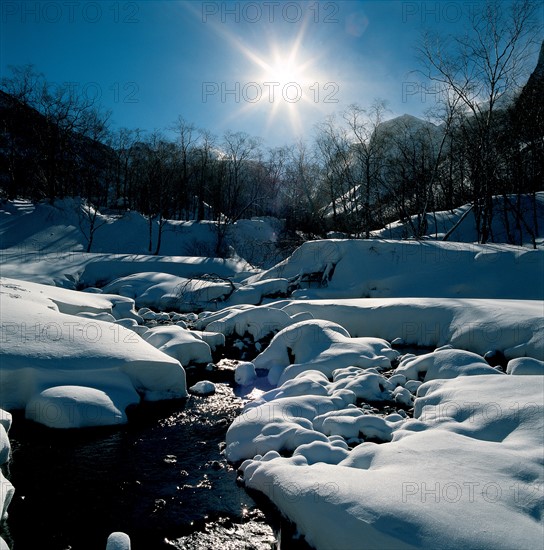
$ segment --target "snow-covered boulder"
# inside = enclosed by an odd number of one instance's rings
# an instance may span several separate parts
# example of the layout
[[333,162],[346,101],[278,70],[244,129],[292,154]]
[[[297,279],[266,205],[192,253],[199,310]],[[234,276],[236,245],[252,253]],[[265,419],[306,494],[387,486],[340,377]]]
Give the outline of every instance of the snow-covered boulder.
[[192,363],[206,364],[212,361],[212,358],[210,346],[200,337],[194,333],[177,325],[151,327],[148,332],[143,336],[146,341],[161,351],[181,362],[184,366]]
[[[161,352],[143,340],[131,330],[118,324],[75,316],[77,312],[97,309],[112,310],[112,299],[104,294],[83,293],[9,279],[0,279],[0,305],[2,312],[0,363],[0,406],[9,409],[27,409],[27,414],[38,421],[45,420],[50,413],[65,427],[91,425],[90,419],[95,418],[98,425],[104,424],[104,418],[110,418],[109,424],[126,420],[124,408],[142,398],[149,400],[178,398],[187,396],[184,370],[178,361]],[[96,410],[90,405],[96,397]],[[62,309],[75,312],[65,314]]]
[[544,361],[540,361],[536,359],[529,357],[520,357],[512,360],[508,362],[506,370],[507,374],[518,375],[544,375]]
[[279,385],[306,370],[320,370],[330,379],[334,370],[350,366],[357,366],[363,368],[390,368],[392,359],[400,355],[384,340],[373,338],[351,338],[348,332],[338,324],[320,320],[306,320],[292,325],[276,334],[268,348],[254,360],[255,368],[269,370],[269,379],[270,383]]
[[488,364],[483,358],[474,353],[460,350],[448,349],[440,349],[428,354],[415,357],[409,357],[401,361],[394,373],[404,375],[407,379],[414,380],[422,380],[426,381],[444,378],[454,378],[458,376],[481,375],[500,375],[503,373],[488,365]]
[[231,308],[217,315],[206,326],[204,330],[214,332],[219,332],[227,336],[237,335],[242,337],[248,334],[252,336],[255,342],[268,336],[272,333],[277,332],[292,324],[292,319],[287,313],[279,309],[262,306],[241,309],[235,308]]

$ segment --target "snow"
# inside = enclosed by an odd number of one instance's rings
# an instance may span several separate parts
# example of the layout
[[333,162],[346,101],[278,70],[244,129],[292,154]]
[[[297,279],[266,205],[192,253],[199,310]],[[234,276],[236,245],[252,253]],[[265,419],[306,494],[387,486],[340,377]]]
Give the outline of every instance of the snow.
[[129,536],[122,532],[114,532],[109,535],[106,546],[106,550],[130,550],[131,546],[131,542]]
[[531,357],[520,357],[509,361],[506,370],[507,374],[518,375],[544,375],[544,361],[540,361]]
[[238,364],[235,371],[234,378],[236,383],[243,386],[247,386],[253,384],[257,377],[255,367],[253,363],[249,362],[243,362]]
[[[0,408],[0,468],[9,461],[11,454],[11,446],[8,436],[8,432],[11,426],[12,418],[10,413]],[[7,519],[7,509],[14,495],[14,486],[4,477],[3,468],[0,471],[0,521]],[[9,548],[4,540],[0,536],[0,549]]]
[[298,322],[279,332],[272,340],[268,348],[254,360],[255,368],[269,370],[268,380],[273,384],[280,384],[306,370],[319,370],[328,377],[332,377],[332,371],[341,367],[358,366],[364,368],[375,367],[390,368],[390,361],[398,355],[385,340],[370,338],[351,338],[348,332],[339,324],[315,319]]
[[401,361],[395,372],[396,374],[400,374],[411,380],[418,380],[422,378],[425,382],[430,380],[454,378],[458,376],[477,375],[500,375],[502,373],[489,365],[483,358],[474,353],[460,350],[446,349],[442,349],[417,357],[409,357]]
[[[541,275],[544,265],[544,249],[534,250],[505,245],[485,245],[429,241],[345,240],[306,241],[289,258],[270,269],[247,279],[247,284],[280,277],[291,279],[297,278],[302,288],[292,295],[299,299],[417,297],[544,299],[544,281]],[[320,287],[306,281],[311,274],[319,274]],[[500,272],[509,276],[496,276]]]
[[[180,363],[147,343],[131,330],[120,325],[96,319],[86,319],[73,314],[83,311],[115,313],[114,304],[120,301],[127,303],[128,298],[110,297],[105,294],[89,294],[32,283],[3,278],[0,281],[0,303],[2,314],[0,364],[0,406],[7,409],[25,409],[28,416],[49,425],[57,422],[64,427],[74,427],[126,421],[124,409],[130,404],[139,402],[141,398],[148,400],[186,397],[185,373]],[[97,409],[90,406],[94,399]]]
[[198,382],[194,385],[189,388],[190,392],[195,394],[205,396],[214,394],[216,390],[215,384],[207,380],[203,380]]
[[149,343],[164,353],[176,359],[183,365],[187,365],[191,363],[206,364],[212,361],[211,349],[209,345],[195,333],[176,325],[161,326],[150,328],[142,337]]
[[26,406],[25,417],[52,428],[65,428],[112,425],[126,423],[127,419],[125,411],[128,406],[138,404],[141,399],[128,379],[125,388],[107,388],[108,392],[89,387],[73,386],[57,386],[49,388],[31,397]]
[[278,331],[286,327],[292,323],[291,317],[282,310],[264,306],[242,309],[232,308],[226,309],[216,315],[208,322],[203,323],[206,331],[219,332],[226,336],[237,335],[242,337],[248,334],[252,336],[255,341],[261,340],[270,334]]
[[333,451],[325,439],[300,445],[290,457],[273,456],[267,460],[258,456],[241,464],[246,486],[264,493],[297,526],[297,530],[318,550],[358,548],[363,540],[368,548],[467,548],[530,549],[541,546],[543,536],[541,517],[544,502],[542,456],[544,378],[522,377],[473,375],[425,383],[416,402],[415,420],[391,422],[369,415],[350,417],[356,419],[374,418],[377,425],[391,425],[392,441],[379,444],[367,442],[358,445],[339,461],[339,451]]
[[384,299],[307,300],[278,302],[274,305],[291,315],[303,312],[308,313],[314,318],[342,324],[352,336],[374,336],[390,341],[400,337],[406,344],[427,347],[438,347],[449,344],[456,348],[474,352],[482,356],[491,349],[501,350],[509,359],[527,355],[544,361],[544,305],[542,301],[532,300],[421,298],[390,298]]
[[[225,454],[229,462],[240,463],[245,485],[265,494],[317,549],[374,548],[533,548],[541,546],[544,475],[542,469],[544,394],[544,249],[473,244],[473,221],[466,207],[436,215],[428,226],[438,239],[460,221],[451,236],[462,242],[331,239],[304,243],[288,259],[261,273],[239,257],[225,260],[206,257],[218,237],[216,224],[168,221],[160,256],[145,255],[148,221],[136,213],[99,218],[107,223],[97,231],[92,253],[87,254],[75,202],[69,199],[52,205],[5,201],[0,212],[2,274],[18,279],[0,279],[1,334],[0,369],[0,407],[25,410],[26,417],[56,429],[126,423],[126,408],[146,400],[187,397],[183,365],[211,363],[211,351],[225,345],[226,338],[252,338],[259,352],[273,334],[272,342],[251,362],[239,363],[233,375],[240,391],[253,397],[227,431]],[[272,264],[279,225],[267,219],[240,221],[228,228],[227,240],[245,260]],[[0,462],[8,460],[11,415],[0,411]],[[14,491],[3,475],[0,479],[0,504],[3,515]],[[488,352],[504,354],[507,374],[489,365],[483,357]],[[401,355],[389,343],[435,349],[422,355]],[[112,532],[107,548],[130,548],[127,535]],[[210,395],[216,387],[206,379],[188,389],[196,395]],[[379,235],[399,238],[407,228],[395,223]],[[77,285],[89,286],[84,293],[66,290]]]
[[[424,237],[442,239],[447,235],[450,241],[470,243],[477,241],[478,237],[474,215],[471,211],[471,205],[467,204],[452,210],[426,213],[427,232]],[[508,225],[510,232],[516,243],[532,244],[532,237],[516,218],[515,210],[519,199],[519,212],[536,212],[538,227],[544,227],[544,192],[536,192],[534,204],[532,197],[525,195],[519,196],[507,195]],[[497,196],[493,198],[494,211],[502,214],[493,216],[492,225],[492,235],[495,242],[508,242],[508,236],[505,222],[504,196]],[[372,232],[374,237],[401,239],[411,235],[412,231],[409,223],[397,221],[387,225],[384,229]],[[417,216],[412,216],[411,221],[414,226],[418,226]],[[537,235],[537,241],[542,242],[542,237]]]

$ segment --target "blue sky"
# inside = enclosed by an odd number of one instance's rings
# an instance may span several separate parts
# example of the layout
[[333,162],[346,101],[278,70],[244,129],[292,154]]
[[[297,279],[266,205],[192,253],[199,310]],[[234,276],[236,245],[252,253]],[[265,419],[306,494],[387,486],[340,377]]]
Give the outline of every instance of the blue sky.
[[112,110],[112,126],[151,130],[168,128],[179,115],[219,136],[228,129],[261,137],[270,146],[292,143],[299,137],[310,137],[315,124],[355,103],[368,107],[376,97],[388,100],[391,116],[406,113],[420,115],[434,102],[434,95],[425,93],[421,77],[410,72],[418,68],[413,47],[422,29],[431,28],[443,33],[458,32],[470,2],[436,1],[344,1],[262,2],[110,1],[6,1],[1,2],[0,75],[7,75],[7,66],[31,63],[53,83],[71,83]]

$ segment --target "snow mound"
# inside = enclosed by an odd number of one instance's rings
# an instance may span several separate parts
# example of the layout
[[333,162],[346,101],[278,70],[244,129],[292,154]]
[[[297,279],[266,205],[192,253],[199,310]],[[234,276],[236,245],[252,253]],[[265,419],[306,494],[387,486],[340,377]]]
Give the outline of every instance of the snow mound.
[[150,328],[143,337],[146,341],[161,351],[178,360],[181,364],[186,365],[193,363],[206,364],[212,361],[212,358],[210,346],[194,332],[185,329],[177,325],[171,325],[169,326],[161,326]]
[[[367,548],[439,548],[447,550],[463,547],[478,549],[533,549],[541,546],[544,474],[542,467],[542,439],[544,435],[544,377],[482,376],[475,375],[428,382],[421,386],[415,409],[415,419],[401,422],[392,430],[392,441],[380,444],[365,442],[348,451],[348,456],[337,462],[340,453],[331,451],[329,439],[301,444],[291,458],[258,456],[241,464],[246,485],[265,494],[297,527],[298,532],[317,550],[341,550],[360,547],[363,539]],[[395,423],[380,419],[372,422],[382,426]],[[363,422],[366,416],[356,413],[354,421]]]
[[400,374],[411,380],[422,380],[427,381],[437,379],[445,379],[454,378],[458,376],[477,375],[500,375],[502,373],[489,365],[483,358],[474,353],[465,351],[450,349],[445,349],[441,350],[436,350],[432,353],[427,354],[415,357],[409,357],[401,361],[394,374]]
[[236,383],[243,386],[251,385],[255,381],[257,377],[255,367],[253,363],[249,362],[243,362],[238,364],[235,371],[234,378]]
[[141,272],[116,279],[104,287],[104,292],[120,294],[134,299],[138,307],[150,307],[160,310],[165,310],[174,308],[180,311],[191,311],[210,306],[211,302],[223,300],[232,292],[232,285],[225,281],[214,281],[199,279],[189,279],[166,273],[148,272]]
[[248,308],[243,309],[231,308],[215,315],[213,319],[205,327],[205,331],[219,332],[227,336],[237,335],[242,337],[248,334],[252,336],[254,341],[258,341],[273,333],[278,331],[292,324],[291,318],[288,314],[281,310],[263,306],[258,307]]
[[122,532],[114,532],[109,535],[107,541],[106,550],[131,550],[131,543],[130,539],[128,535]]
[[[70,313],[84,311],[115,313],[114,305],[119,298],[100,294],[83,293],[3,278],[0,281],[0,305],[2,313],[0,364],[0,405],[7,409],[26,409],[29,415],[39,421],[47,421],[48,414],[67,428],[67,419],[73,418],[73,427],[91,424],[89,418],[95,418],[97,423],[125,421],[124,408],[142,398],[151,400],[186,397],[185,372],[179,362],[158,350],[143,340],[131,330],[120,325],[97,319],[86,319]],[[93,398],[97,398],[95,411],[90,404]]]
[[398,352],[392,349],[385,340],[374,338],[351,338],[348,332],[339,324],[321,320],[308,320],[293,324],[275,335],[268,348],[254,360],[255,368],[268,370],[270,383],[276,385],[293,378],[306,370],[318,370],[330,378],[334,370],[349,366],[357,366],[363,368],[390,368],[392,359],[398,356]]
[[25,411],[25,417],[52,428],[79,428],[91,426],[101,426],[121,424],[127,422],[125,411],[128,406],[138,404],[141,399],[128,380],[124,391],[113,391],[110,387],[108,393],[94,388],[75,386],[57,386],[49,388],[31,397],[27,404]]
[[513,359],[508,363],[506,370],[507,374],[518,375],[544,375],[544,361],[540,361],[536,359],[528,357],[519,358]]

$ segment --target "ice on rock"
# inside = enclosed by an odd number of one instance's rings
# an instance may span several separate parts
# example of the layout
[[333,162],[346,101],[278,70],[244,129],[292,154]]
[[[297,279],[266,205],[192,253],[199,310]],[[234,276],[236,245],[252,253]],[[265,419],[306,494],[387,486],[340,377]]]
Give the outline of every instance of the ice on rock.
[[237,365],[234,375],[235,382],[240,385],[245,386],[253,384],[257,377],[255,367],[253,363],[249,362],[243,362]]
[[540,361],[536,359],[528,357],[523,357],[510,360],[507,365],[506,373],[513,375],[544,375],[544,361]]
[[423,379],[426,381],[437,379],[445,379],[454,378],[458,376],[481,375],[501,375],[502,373],[492,367],[481,357],[474,353],[460,350],[442,349],[431,353],[415,357],[409,357],[401,361],[395,372],[397,374],[403,374],[407,379],[414,380]]

